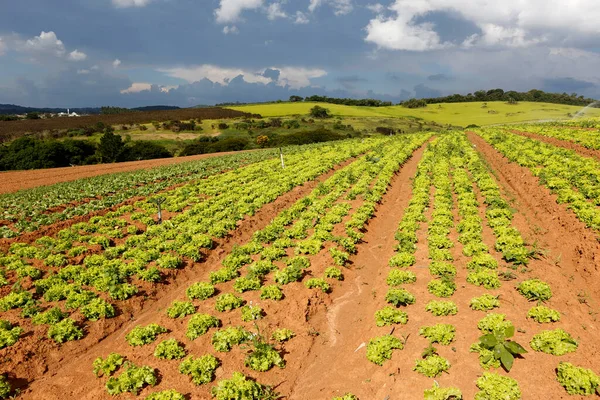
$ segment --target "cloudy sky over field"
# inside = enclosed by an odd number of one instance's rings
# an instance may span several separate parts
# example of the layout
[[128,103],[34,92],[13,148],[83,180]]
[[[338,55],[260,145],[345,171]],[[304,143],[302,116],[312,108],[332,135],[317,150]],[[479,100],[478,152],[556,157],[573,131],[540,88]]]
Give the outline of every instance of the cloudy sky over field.
[[507,90],[528,90],[534,88],[558,92],[574,92],[600,99],[600,2],[596,0],[386,0],[375,1],[342,0],[29,0],[5,2],[0,13],[0,103],[65,107],[111,105],[130,106],[165,104],[185,106],[232,101],[243,102],[286,99],[291,95],[325,94],[330,96],[373,97],[395,101],[412,97],[426,97],[501,87]]

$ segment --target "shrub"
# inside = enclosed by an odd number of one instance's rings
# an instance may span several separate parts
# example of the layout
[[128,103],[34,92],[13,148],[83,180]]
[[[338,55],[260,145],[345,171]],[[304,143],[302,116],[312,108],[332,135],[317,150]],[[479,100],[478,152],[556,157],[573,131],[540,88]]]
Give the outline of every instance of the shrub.
[[436,324],[436,325],[424,327],[420,328],[419,335],[423,336],[428,339],[430,343],[439,343],[443,345],[448,345],[454,341],[455,335],[456,330],[454,326],[449,324]]
[[532,301],[544,301],[549,300],[552,296],[551,288],[548,284],[538,279],[534,279],[530,280],[524,281],[516,288],[527,300]]
[[124,365],[125,370],[118,378],[112,377],[107,381],[106,386],[107,392],[111,395],[117,395],[123,393],[129,392],[137,395],[140,390],[146,385],[155,386],[157,383],[157,378],[155,370],[148,366],[137,367],[134,363],[129,362]]
[[160,359],[165,359],[169,360],[180,359],[186,356],[186,352],[182,345],[178,341],[174,339],[169,339],[161,342],[157,345],[154,352],[154,356]]
[[179,318],[184,317],[188,315],[194,314],[196,310],[194,305],[190,302],[174,301],[171,305],[167,310],[167,316],[171,318]]
[[140,346],[148,344],[155,341],[157,339],[158,335],[167,332],[167,329],[157,324],[153,323],[146,326],[137,326],[125,336],[126,340],[130,346]]
[[376,325],[379,327],[391,325],[396,324],[404,324],[408,323],[408,314],[400,310],[398,310],[390,306],[383,307],[383,309],[376,311],[375,315]]
[[186,290],[186,294],[189,299],[192,300],[196,299],[205,300],[211,297],[215,294],[215,289],[213,285],[209,283],[205,282],[198,282],[193,284]]
[[206,384],[213,381],[216,369],[219,367],[220,363],[217,358],[209,354],[208,354],[198,358],[191,356],[186,359],[180,364],[179,369],[180,373],[190,376],[194,384],[199,385]]
[[372,362],[376,364],[381,366],[387,360],[391,359],[392,355],[394,349],[403,349],[404,346],[401,340],[391,335],[386,335],[369,340],[367,347],[367,359]]
[[329,110],[323,107],[316,105],[310,109],[309,115],[313,118],[317,118],[321,119],[330,117],[329,112]]
[[577,350],[578,344],[568,333],[561,329],[554,330],[546,330],[534,336],[530,343],[533,350],[553,355],[559,356],[573,352]]
[[93,372],[97,377],[106,376],[111,376],[124,362],[125,358],[121,355],[117,353],[111,353],[104,359],[101,357],[96,358],[93,363]]
[[208,332],[209,328],[218,327],[221,325],[221,321],[217,318],[207,314],[197,314],[190,318],[187,329],[186,335],[190,340],[194,340]]
[[232,378],[228,380],[226,379],[219,381],[217,385],[212,388],[212,395],[217,400],[276,400],[279,396],[273,390],[271,387],[260,384],[250,379],[238,372],[234,372]]
[[230,311],[237,308],[241,307],[245,302],[242,298],[229,293],[225,293],[217,297],[215,304],[215,310],[222,312]]
[[74,320],[67,318],[55,324],[50,327],[48,331],[48,337],[52,339],[58,343],[63,343],[67,341],[78,340],[83,337],[83,331],[79,328],[77,326]]
[[436,316],[443,316],[456,315],[458,311],[457,307],[455,303],[451,301],[439,301],[431,300],[426,306],[426,311],[430,312]]
[[556,322],[560,321],[560,314],[558,311],[554,310],[542,305],[531,308],[528,312],[527,317],[530,318],[539,323],[545,323]]
[[476,384],[480,391],[475,396],[475,400],[520,400],[522,396],[520,389],[516,380],[493,373],[484,372],[482,376],[476,380]]
[[492,333],[484,335],[479,338],[479,342],[470,347],[471,352],[480,352],[480,364],[485,368],[503,366],[508,373],[513,365],[515,358],[527,352],[521,345],[508,339],[513,336],[515,330],[514,326],[509,326],[504,331],[496,330]]
[[488,311],[498,307],[500,307],[500,302],[497,297],[487,293],[481,296],[471,299],[470,303],[470,307],[474,310],[484,311]]
[[566,390],[571,395],[592,395],[600,389],[600,378],[592,370],[574,366],[573,364],[566,362],[560,362],[557,368],[557,377],[558,381]]

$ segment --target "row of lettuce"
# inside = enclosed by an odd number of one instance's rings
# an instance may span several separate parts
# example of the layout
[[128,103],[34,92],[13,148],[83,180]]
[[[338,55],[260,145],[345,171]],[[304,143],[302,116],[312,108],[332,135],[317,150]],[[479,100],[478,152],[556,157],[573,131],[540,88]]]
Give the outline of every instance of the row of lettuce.
[[[456,315],[459,311],[455,302],[449,300],[457,290],[456,279],[457,271],[451,249],[456,245],[450,238],[451,229],[455,229],[462,248],[462,255],[468,258],[466,282],[490,290],[500,289],[502,280],[516,279],[514,272],[518,265],[526,265],[535,254],[526,246],[519,232],[512,225],[513,212],[477,153],[462,133],[442,136],[429,146],[420,163],[414,180],[412,197],[396,232],[397,246],[395,255],[389,260],[390,271],[386,280],[389,289],[385,297],[387,305],[375,313],[375,324],[383,330],[408,323],[410,310],[418,303],[409,286],[418,285],[417,276],[410,268],[421,262],[415,256],[423,223],[427,223],[426,239],[429,256],[429,270],[433,279],[427,283],[427,291],[434,297],[424,305],[424,311],[441,318]],[[471,347],[472,352],[478,353],[481,367],[486,370],[502,368],[509,372],[515,361],[528,351],[512,339],[516,329],[504,314],[489,312],[501,306],[498,294],[488,292],[470,300],[470,309],[488,313],[476,324],[482,335]],[[451,324],[439,323],[434,325],[420,327],[417,333],[430,341],[430,346],[423,350],[421,359],[416,360],[413,370],[429,378],[437,378],[450,371],[451,363],[440,354],[434,344],[447,346],[455,342],[456,328]],[[538,279],[527,279],[516,286],[516,290],[529,301],[538,303],[528,311],[527,317],[541,324],[559,322],[560,313],[542,304],[552,297],[550,285]],[[591,395],[600,387],[600,379],[590,370],[562,362],[557,367],[557,379],[569,394]],[[515,379],[492,372],[486,372],[475,382],[479,390],[475,399],[520,399],[522,395],[518,383]],[[576,351],[578,344],[569,333],[559,328],[552,330],[544,330],[534,335],[529,344],[532,350],[559,356]],[[402,332],[400,336],[389,333],[372,339],[367,344],[367,359],[379,366],[392,359],[393,351],[404,349],[409,332]],[[511,268],[499,274],[497,261],[483,241],[483,219],[480,212],[481,206],[485,211],[485,219],[496,238],[494,248]],[[440,387],[434,380],[433,387],[424,392],[424,399],[435,400],[461,399],[462,391],[455,387]],[[458,221],[454,215],[455,205],[458,211]]]
[[[252,214],[281,194],[325,172],[346,159],[369,152],[317,187],[313,193],[283,212],[267,228],[256,232],[251,242],[234,250],[223,262],[223,268],[212,272],[207,282],[199,283],[188,289],[189,300],[206,299],[215,293],[214,285],[223,284],[237,278],[232,289],[241,293],[250,290],[260,292],[260,300],[284,298],[280,285],[301,280],[309,264],[304,256],[318,253],[328,241],[337,245],[327,249],[335,265],[323,271],[323,276],[304,280],[307,287],[330,291],[326,278],[340,280],[343,276],[338,266],[344,265],[362,235],[359,230],[373,214],[376,202],[383,196],[395,170],[430,135],[422,135],[393,140],[382,139],[343,143],[313,148],[286,159],[286,168],[282,170],[277,161],[266,161],[186,185],[161,195],[165,206],[173,215],[158,226],[154,223],[151,197],[134,205],[61,231],[56,238],[45,237],[33,244],[15,243],[0,261],[6,283],[19,279],[32,289],[13,284],[12,292],[0,299],[0,307],[5,311],[20,312],[22,318],[31,318],[32,323],[48,326],[47,335],[59,343],[82,338],[89,321],[115,316],[115,306],[107,299],[124,300],[137,293],[136,280],[159,281],[163,271],[182,267],[202,258],[202,249],[212,247],[212,237],[222,237],[235,227],[238,220]],[[215,302],[214,307],[223,312],[242,306],[240,296],[224,292]],[[192,339],[216,321],[199,313],[193,317],[187,332]],[[196,308],[189,302],[176,302],[170,309],[169,316],[180,317],[189,315]],[[23,333],[25,325],[6,321],[3,326],[13,336],[3,347],[13,345]],[[272,261],[286,258],[283,269],[275,273],[275,285],[262,285],[263,278],[276,268]],[[259,307],[247,305],[242,308],[243,320],[253,321],[264,313]],[[347,221],[346,235],[334,236],[332,231],[346,217]],[[350,202],[360,196],[363,204],[349,216]],[[132,366],[132,370],[122,374],[124,380],[143,374]],[[226,328],[221,335],[228,337],[242,331]],[[247,275],[240,278],[240,268],[251,262]],[[286,249],[292,249],[298,257],[286,257]],[[250,335],[243,333],[244,342],[250,341]],[[344,195],[347,201],[338,201]]]

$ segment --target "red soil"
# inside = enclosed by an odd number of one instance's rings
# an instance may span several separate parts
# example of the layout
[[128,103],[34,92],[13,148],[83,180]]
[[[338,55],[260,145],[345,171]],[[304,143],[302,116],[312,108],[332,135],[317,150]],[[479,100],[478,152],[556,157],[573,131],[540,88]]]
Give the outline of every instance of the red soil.
[[579,144],[572,142],[555,138],[545,136],[523,131],[515,130],[511,130],[510,132],[547,143],[555,146],[569,149],[575,151],[581,155],[594,158],[600,161],[600,150],[589,149]]
[[[391,327],[376,328],[374,313],[385,305],[386,279],[389,269],[388,260],[394,253],[396,228],[411,197],[411,181],[423,152],[421,147],[393,179],[392,184],[369,224],[357,254],[351,257],[351,267],[344,270],[345,280],[332,285],[333,295],[307,290],[302,283],[285,285],[285,300],[279,302],[261,301],[254,291],[242,297],[264,308],[268,318],[258,323],[265,335],[280,327],[291,328],[298,335],[284,346],[285,369],[275,368],[265,373],[255,373],[244,367],[242,349],[216,354],[224,363],[217,371],[217,379],[228,378],[233,371],[242,371],[263,383],[277,386],[276,390],[291,400],[326,399],[352,392],[362,399],[420,399],[424,389],[433,386],[433,380],[411,371],[428,342],[418,335],[419,328],[437,323],[450,323],[456,326],[456,342],[449,346],[436,346],[441,355],[452,363],[449,373],[437,379],[441,386],[458,386],[466,399],[472,399],[477,391],[474,382],[482,372],[477,355],[468,351],[480,334],[475,325],[486,313],[473,311],[468,306],[471,298],[490,291],[466,283],[466,259],[454,229],[449,236],[457,246],[452,250],[456,261],[458,290],[450,299],[457,304],[459,312],[456,316],[436,317],[424,311],[425,304],[436,297],[428,293],[427,224],[423,223],[418,234],[417,264],[410,269],[417,275],[417,283],[405,286],[417,299],[417,304],[407,307],[409,324],[396,327],[394,336],[407,338],[405,349],[395,351],[391,360],[380,367],[366,360],[364,344],[374,337],[390,333]],[[568,361],[600,372],[600,346],[597,342],[600,326],[596,320],[600,289],[595,283],[600,277],[600,248],[593,232],[587,229],[543,188],[527,170],[509,162],[477,136],[471,133],[469,137],[496,173],[496,178],[517,211],[513,223],[531,243],[536,240],[546,254],[525,268],[515,271],[519,281],[535,277],[543,279],[551,285],[554,295],[547,305],[561,312],[563,320],[551,325],[541,325],[526,319],[527,310],[536,304],[528,303],[514,288],[516,282],[504,282],[501,288],[490,292],[501,297],[501,307],[495,311],[506,315],[519,329],[514,339],[528,348],[531,337],[545,329],[563,328],[580,341],[577,353],[557,357],[532,351],[516,361],[509,375],[518,381],[525,399],[580,399],[568,395],[556,380],[554,370],[560,361]],[[195,281],[207,279],[209,272],[220,267],[220,262],[236,243],[244,243],[255,230],[263,228],[278,212],[305,194],[319,182],[312,182],[283,196],[241,224],[239,229],[209,254],[206,261],[178,272],[176,280],[167,286],[159,285],[148,301],[129,305],[118,318],[91,325],[91,331],[83,340],[58,347],[43,336],[43,329],[0,352],[0,356],[13,355],[10,364],[11,378],[34,380],[21,396],[25,399],[110,399],[104,388],[106,378],[98,379],[92,373],[91,364],[96,357],[119,351],[137,364],[159,365],[162,384],[141,392],[142,398],[152,392],[172,388],[191,395],[195,399],[209,399],[212,384],[197,387],[177,371],[178,361],[159,361],[152,355],[155,344],[133,349],[126,344],[124,337],[134,326],[155,322],[169,328],[171,332],[160,336],[158,341],[173,337],[186,344],[187,352],[196,356],[214,352],[210,343],[213,330],[192,342],[185,338],[186,320],[169,320],[163,313],[172,300],[183,300],[186,287]],[[240,323],[238,312],[216,313],[225,325],[242,325],[253,330],[250,323]],[[331,260],[322,253],[311,258],[312,272],[318,276]],[[495,239],[490,229],[484,226],[484,240],[503,269],[506,265],[493,247]],[[579,292],[587,293],[586,302],[580,302]],[[232,289],[230,283],[219,288],[225,291]],[[213,298],[207,304],[212,307]]]
[[117,163],[56,168],[36,170],[16,171],[12,171],[0,172],[0,194],[13,192],[25,189],[49,185],[102,175],[146,169],[215,157],[239,153],[240,152],[223,152],[221,153],[204,154],[191,156],[150,160]]

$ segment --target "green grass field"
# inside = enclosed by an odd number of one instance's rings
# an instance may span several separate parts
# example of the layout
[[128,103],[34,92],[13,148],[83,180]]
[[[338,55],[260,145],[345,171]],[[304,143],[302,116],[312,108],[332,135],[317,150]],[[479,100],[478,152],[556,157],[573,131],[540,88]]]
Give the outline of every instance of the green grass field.
[[[569,119],[583,107],[544,103],[523,102],[513,105],[502,102],[488,102],[486,108],[482,102],[472,103],[455,103],[433,104],[421,109],[410,109],[399,106],[383,107],[360,107],[321,103],[303,102],[301,103],[285,103],[263,104],[233,107],[228,107],[235,110],[259,114],[265,117],[279,117],[297,115],[306,115],[313,106],[317,104],[329,109],[332,115],[346,117],[386,117],[415,118],[438,123],[464,127],[471,124],[482,125],[488,125],[542,120]],[[587,109],[584,117],[600,117],[600,108]]]

